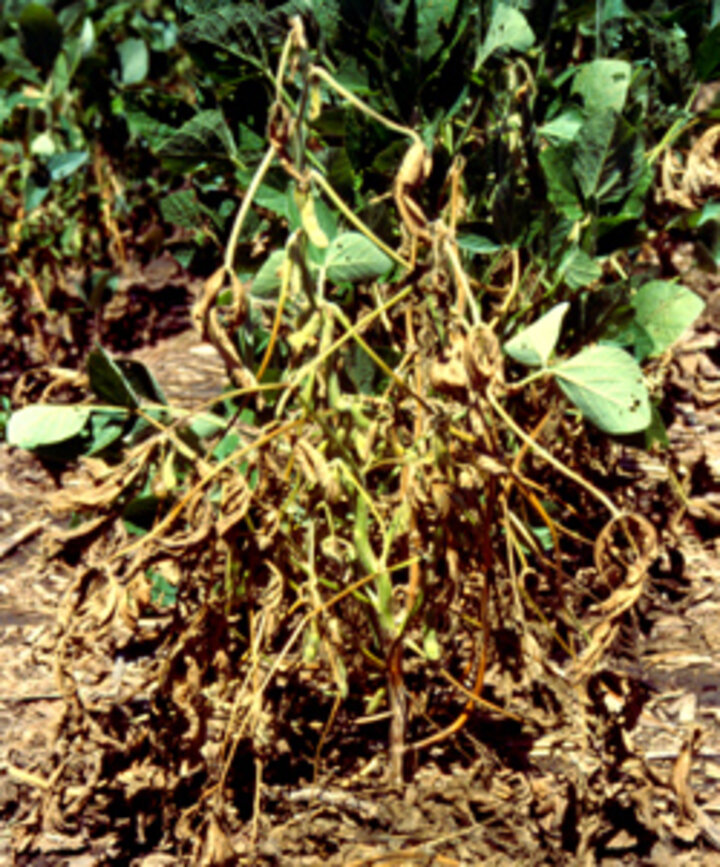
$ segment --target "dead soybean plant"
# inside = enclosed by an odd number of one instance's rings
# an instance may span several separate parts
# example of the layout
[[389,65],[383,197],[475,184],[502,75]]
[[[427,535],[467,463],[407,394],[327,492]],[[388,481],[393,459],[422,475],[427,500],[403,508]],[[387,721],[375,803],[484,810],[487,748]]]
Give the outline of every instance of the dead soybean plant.
[[[316,769],[340,704],[350,690],[348,624],[330,610],[339,599],[351,594],[367,617],[367,630],[357,644],[364,657],[385,669],[385,684],[365,698],[367,707],[388,704],[391,780],[400,783],[407,750],[425,748],[461,731],[474,708],[528,722],[521,696],[492,687],[505,706],[483,698],[489,667],[503,668],[492,630],[513,623],[523,653],[564,654],[569,661],[565,676],[573,683],[587,676],[611,642],[622,614],[636,602],[657,546],[653,529],[640,515],[626,515],[576,468],[546,446],[548,428],[559,429],[560,401],[551,388],[541,386],[524,404],[538,415],[528,433],[511,415],[518,389],[506,389],[498,330],[518,294],[519,254],[512,254],[513,278],[487,325],[464,270],[454,235],[462,198],[462,158],[456,158],[447,177],[448,205],[442,216],[430,221],[415,197],[431,171],[431,153],[417,133],[380,115],[339,84],[324,67],[310,62],[301,23],[293,22],[276,74],[276,97],[269,126],[270,145],[242,201],[220,270],[210,279],[194,314],[202,332],[222,353],[235,384],[251,390],[261,383],[284,342],[282,394],[276,405],[276,423],[293,425],[286,435],[290,450],[273,458],[285,497],[276,505],[276,528],[292,513],[291,530],[275,531],[273,565],[283,586],[297,587],[297,604],[309,608],[263,679],[258,654],[237,698],[226,736],[225,778],[239,739],[260,719],[264,693],[286,656],[301,639],[306,660],[324,653],[336,695],[316,752]],[[391,189],[404,240],[397,251],[375,235],[336,194],[307,148],[309,114],[334,95],[410,142]],[[231,336],[254,301],[234,273],[235,251],[254,196],[273,161],[279,161],[294,188],[300,223],[256,278],[277,292],[265,354],[255,370],[241,357]],[[592,542],[572,528],[580,508],[608,510],[611,520],[594,545],[599,582],[608,581],[608,596],[583,624],[584,608],[576,603],[566,565]],[[436,671],[465,698],[454,720],[442,727],[433,722],[431,708],[424,716],[434,731],[408,745],[408,727],[422,702],[407,686],[408,652],[431,679]],[[380,370],[385,390],[355,394],[346,386],[348,365]],[[335,284],[353,280],[366,303],[354,321],[333,298]],[[602,552],[617,529],[628,553],[622,572],[609,581]],[[460,668],[470,687],[449,672],[460,656],[451,644],[464,632],[470,647]],[[226,284],[233,300],[221,326],[215,300]],[[452,628],[446,637],[437,626],[445,609]],[[299,92],[294,104],[286,96],[285,81]],[[565,555],[562,542],[569,538],[576,553]],[[358,231],[340,234],[340,219]],[[382,281],[395,265],[395,282]],[[394,352],[378,352],[378,342]],[[327,587],[336,595],[324,602]]]
[[[390,781],[400,785],[406,761],[468,729],[472,713],[551,731],[558,719],[537,707],[531,694],[539,681],[561,708],[568,690],[579,690],[640,594],[655,547],[654,529],[639,516],[625,513],[582,475],[583,428],[564,415],[560,397],[543,370],[521,386],[507,384],[498,333],[519,295],[520,255],[511,254],[510,284],[476,298],[454,238],[462,206],[462,157],[454,159],[447,176],[448,206],[433,220],[419,203],[430,168],[431,152],[416,132],[384,118],[338,84],[326,69],[310,62],[301,25],[293,24],[277,70],[268,149],[241,203],[221,268],[209,279],[194,312],[195,323],[222,355],[244,408],[255,405],[256,428],[220,457],[213,440],[162,520],[133,544],[102,551],[76,590],[59,656],[63,671],[77,667],[78,647],[103,642],[111,659],[113,618],[138,637],[142,611],[148,607],[146,570],[179,568],[177,628],[152,626],[157,652],[143,678],[117,694],[142,695],[150,682],[151,732],[142,717],[128,722],[141,757],[96,724],[112,700],[102,695],[96,708],[81,698],[70,675],[62,680],[70,695],[67,732],[78,744],[92,722],[93,739],[127,766],[127,779],[163,780],[163,803],[188,784],[188,768],[202,768],[192,807],[157,818],[181,840],[210,838],[232,790],[236,801],[249,786],[256,832],[265,777],[272,778],[273,753],[292,726],[320,725],[312,758],[316,779],[350,737],[356,747],[366,724],[389,721]],[[309,113],[337,97],[409,142],[389,192],[399,217],[402,240],[397,250],[370,231],[332,188],[308,147]],[[292,184],[298,217],[282,250],[272,252],[249,288],[238,279],[233,264],[243,225],[265,174],[277,160]],[[260,320],[266,341],[260,359],[242,353],[236,331]],[[104,779],[99,765],[92,786],[112,803],[125,798],[123,778]],[[588,518],[601,526],[598,509],[611,515],[603,533],[587,535]],[[578,594],[574,579],[591,569],[591,593]],[[159,424],[158,441],[173,443],[174,430]],[[56,808],[66,813],[67,794],[58,788]]]

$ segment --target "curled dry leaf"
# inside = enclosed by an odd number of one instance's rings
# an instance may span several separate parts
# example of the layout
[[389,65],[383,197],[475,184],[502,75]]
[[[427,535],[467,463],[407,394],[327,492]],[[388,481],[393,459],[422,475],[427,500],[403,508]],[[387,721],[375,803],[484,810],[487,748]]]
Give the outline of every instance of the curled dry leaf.
[[419,138],[410,147],[406,153],[401,164],[395,180],[396,187],[405,191],[418,187],[427,179],[432,169],[432,156]]
[[296,445],[296,453],[306,478],[310,484],[317,483],[321,486],[324,496],[332,503],[337,502],[341,495],[341,487],[337,476],[326,459],[319,450],[305,439],[300,439]]
[[180,710],[184,714],[187,727],[182,735],[183,739],[189,742],[194,742],[201,732],[201,722],[197,707],[202,699],[200,692],[202,683],[201,672],[199,665],[193,656],[188,653],[183,656],[183,661],[185,669],[185,681],[178,679],[172,684],[172,701]]
[[684,167],[678,158],[670,149],[666,150],[661,166],[661,185],[657,192],[661,200],[668,201],[688,210],[694,210],[698,205],[714,197],[720,190],[720,125],[715,125],[704,132],[694,143],[689,152]]
[[430,383],[435,390],[442,393],[454,393],[468,388],[469,383],[467,370],[464,361],[465,337],[458,332],[450,333],[450,346],[444,351],[445,361],[435,360],[430,370]]
[[687,159],[687,164],[681,187],[682,191],[692,196],[699,201],[703,201],[716,194],[720,189],[720,125],[715,125],[707,130],[693,145]]
[[[221,266],[205,282],[201,296],[192,309],[191,315],[194,324],[203,339],[212,344],[219,354],[234,385],[239,388],[253,388],[256,384],[255,379],[251,372],[247,370],[228,332],[233,333],[244,320],[247,310],[247,290],[234,273]],[[223,287],[227,278],[229,282],[233,300],[222,323],[215,303],[217,296]]]
[[656,198],[660,201],[668,201],[687,209],[694,209],[695,205],[688,193],[682,190],[683,167],[678,158],[669,148],[665,153],[661,165],[661,182],[656,192]]
[[[632,576],[637,581],[652,563],[657,554],[658,547],[657,534],[653,525],[641,515],[636,513],[628,513],[615,517],[605,525],[598,536],[594,548],[594,558],[596,569],[600,575],[606,574],[613,564],[619,561],[625,566],[626,573],[625,578],[626,584]],[[628,548],[627,553],[623,552],[620,546],[624,544]],[[601,606],[607,610],[608,600]]]
[[244,476],[237,474],[223,487],[223,494],[221,506],[221,517],[217,522],[217,531],[220,537],[224,537],[244,519],[252,500],[252,492]]
[[207,329],[206,325],[208,313],[214,304],[218,294],[224,283],[226,270],[224,266],[221,266],[206,279],[203,285],[202,294],[193,306],[191,316],[196,328],[203,338],[207,340]]
[[405,154],[394,182],[394,198],[403,223],[410,234],[424,240],[429,241],[428,221],[422,209],[412,198],[411,192],[421,186],[428,177],[432,169],[432,159],[431,155],[421,140],[416,139]]
[[271,142],[278,153],[283,154],[286,152],[291,140],[292,124],[292,118],[288,109],[282,102],[276,101],[271,108],[268,123],[268,136]]
[[217,865],[236,863],[236,853],[227,835],[222,828],[215,816],[211,816],[208,823],[201,857],[199,862],[203,867]]
[[447,361],[435,361],[431,369],[430,378],[433,388],[441,392],[455,392],[459,389],[467,389],[481,393],[485,391],[489,385],[504,382],[504,370],[502,353],[498,339],[492,330],[486,326],[477,326],[466,336],[456,333],[450,335],[450,345],[446,352]]
[[[614,516],[602,529],[595,544],[595,562],[598,575],[608,583],[616,584],[615,570],[622,568],[621,582],[608,598],[594,608],[594,623],[585,624],[591,641],[576,658],[570,668],[572,682],[578,682],[589,676],[600,659],[614,640],[621,616],[637,603],[644,589],[644,579],[658,552],[657,534],[652,524],[644,517],[636,513]],[[626,544],[626,550],[620,550],[620,544]]]
[[481,325],[473,329],[464,342],[463,351],[463,361],[470,384],[475,391],[482,392],[490,384],[504,382],[503,356],[497,336],[489,327]]

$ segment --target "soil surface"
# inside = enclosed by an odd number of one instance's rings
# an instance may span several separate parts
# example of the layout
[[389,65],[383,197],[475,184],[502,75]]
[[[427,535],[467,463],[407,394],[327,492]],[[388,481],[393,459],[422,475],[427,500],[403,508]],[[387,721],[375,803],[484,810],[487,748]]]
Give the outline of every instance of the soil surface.
[[[647,515],[663,528],[661,554],[633,620],[595,680],[573,728],[560,727],[519,752],[510,727],[497,726],[494,755],[472,757],[451,740],[420,754],[404,791],[389,789],[382,780],[386,757],[380,742],[376,758],[358,773],[314,785],[308,780],[292,785],[267,784],[261,791],[261,808],[232,827],[210,828],[196,861],[203,863],[338,865],[572,864],[720,864],[720,414],[720,293],[712,288],[706,315],[665,360],[664,386],[672,413],[669,453],[655,457],[627,448],[620,463],[637,476],[638,498],[649,484],[676,486],[679,505],[673,516]],[[159,849],[130,859],[114,839],[91,839],[82,833],[64,833],[50,823],[25,831],[52,786],[55,733],[66,707],[52,661],[63,597],[73,585],[73,557],[52,557],[68,526],[53,513],[53,494],[73,482],[73,470],[61,474],[30,455],[4,445],[0,447],[0,863],[84,865],[128,862],[149,867],[182,863],[177,854]],[[188,330],[135,353],[149,366],[170,398],[193,405],[217,394],[223,379],[222,363]],[[597,805],[594,815],[580,805]]]

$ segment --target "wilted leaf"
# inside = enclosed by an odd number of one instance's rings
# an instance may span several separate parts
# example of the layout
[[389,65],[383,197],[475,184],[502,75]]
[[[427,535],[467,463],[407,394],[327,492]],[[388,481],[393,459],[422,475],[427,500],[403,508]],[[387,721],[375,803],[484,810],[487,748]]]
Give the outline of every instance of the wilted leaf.
[[311,194],[298,194],[296,196],[302,224],[308,238],[312,244],[321,249],[327,248],[329,244],[329,240],[318,218],[316,206],[316,201]]

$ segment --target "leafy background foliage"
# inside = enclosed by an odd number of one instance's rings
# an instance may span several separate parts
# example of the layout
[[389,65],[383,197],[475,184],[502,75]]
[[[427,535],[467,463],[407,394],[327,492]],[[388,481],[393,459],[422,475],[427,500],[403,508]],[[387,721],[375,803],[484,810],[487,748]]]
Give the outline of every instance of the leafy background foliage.
[[[79,2],[44,6],[16,0],[4,6],[2,52],[2,134],[7,165],[15,167],[5,187],[14,204],[32,213],[51,195],[66,213],[73,194],[87,181],[94,148],[99,145],[121,164],[129,186],[113,203],[115,212],[139,210],[154,196],[167,223],[198,229],[207,226],[217,239],[227,231],[237,190],[248,183],[265,132],[272,89],[270,77],[288,17],[298,12],[315,19],[314,42],[336,67],[339,80],[381,112],[416,125],[450,157],[464,148],[468,155],[468,226],[477,226],[492,244],[522,244],[555,270],[567,252],[565,238],[574,221],[589,218],[577,238],[577,248],[591,256],[625,247],[628,233],[642,231],[643,205],[654,167],[642,161],[674,123],[690,119],[686,107],[696,81],[710,79],[716,70],[709,60],[716,35],[710,4],[655,4],[645,9],[621,2],[597,4],[352,2],[210,4],[199,2]],[[324,159],[333,163],[341,191],[355,190],[359,199],[387,185],[399,144],[391,134],[339,107],[322,113],[317,131],[329,137]],[[63,232],[59,251],[76,252],[82,226]],[[271,181],[264,204],[287,216]],[[570,269],[570,280],[585,261],[581,256]],[[524,71],[519,59],[525,53],[531,66]],[[185,258],[201,255],[188,247]]]

